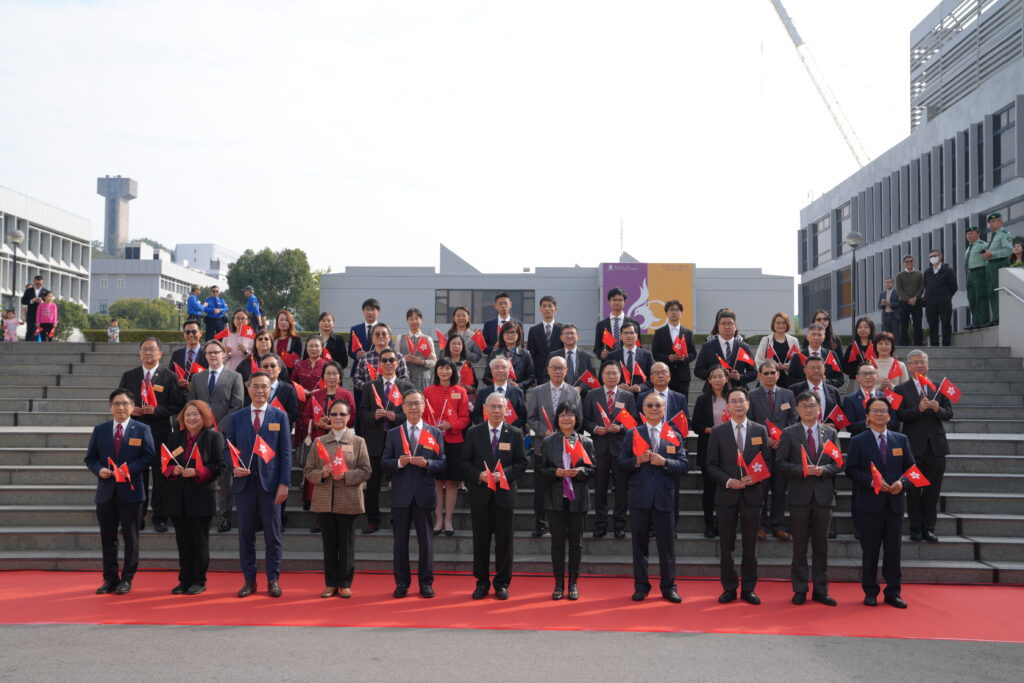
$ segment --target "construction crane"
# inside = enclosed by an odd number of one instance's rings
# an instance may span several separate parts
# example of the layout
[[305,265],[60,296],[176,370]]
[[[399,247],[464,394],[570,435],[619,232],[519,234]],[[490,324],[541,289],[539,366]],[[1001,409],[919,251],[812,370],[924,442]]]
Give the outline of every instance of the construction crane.
[[870,159],[859,140],[852,126],[843,112],[838,100],[829,87],[808,46],[804,43],[781,1],[777,0],[770,0],[776,12],[787,31],[796,49],[798,55],[807,73],[859,167],[863,168]]

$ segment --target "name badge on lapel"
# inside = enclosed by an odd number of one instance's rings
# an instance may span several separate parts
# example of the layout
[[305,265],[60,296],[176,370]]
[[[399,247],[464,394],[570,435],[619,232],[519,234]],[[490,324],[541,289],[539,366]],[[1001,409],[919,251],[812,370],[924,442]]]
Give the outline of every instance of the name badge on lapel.
[[128,445],[131,446],[135,447],[142,446],[142,439],[138,438],[130,438],[128,441]]
[[751,444],[754,445],[762,445],[763,441],[762,442],[762,437],[752,437],[751,440]]
[[509,451],[510,449],[510,443],[506,442],[502,442],[498,444],[498,450],[505,451]]
[[676,452],[676,447],[672,445],[668,445],[666,448],[666,452],[669,454],[675,454]]
[[276,423],[270,422],[272,423],[268,423],[268,430],[274,432],[280,431],[280,423]]
[[902,448],[893,448],[891,452],[894,457],[902,457],[903,455]]
[[455,400],[459,400],[462,396],[461,392],[452,392],[451,394],[451,398]]
[[616,401],[614,404],[615,407],[619,409],[624,409],[624,403],[620,401]]
[[175,456],[182,454],[184,450],[183,447],[179,446],[173,452],[172,450],[172,455]]
[[782,404],[779,407],[780,410],[787,410],[791,408],[790,403],[787,402]]
[[164,390],[164,386],[162,385],[157,384],[153,384],[153,387],[154,391],[159,392],[163,392]]

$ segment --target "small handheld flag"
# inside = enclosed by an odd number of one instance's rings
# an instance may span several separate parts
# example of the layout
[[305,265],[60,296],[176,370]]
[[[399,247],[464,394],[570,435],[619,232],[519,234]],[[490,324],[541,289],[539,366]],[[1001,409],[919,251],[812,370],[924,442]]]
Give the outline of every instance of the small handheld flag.
[[925,487],[930,485],[930,481],[924,476],[916,465],[912,465],[903,475],[916,487]]

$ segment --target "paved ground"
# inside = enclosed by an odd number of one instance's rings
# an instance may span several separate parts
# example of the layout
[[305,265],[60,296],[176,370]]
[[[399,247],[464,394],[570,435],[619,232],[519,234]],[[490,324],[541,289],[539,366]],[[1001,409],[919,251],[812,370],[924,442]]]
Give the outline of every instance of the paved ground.
[[97,625],[0,626],[0,681],[72,680],[77,681],[165,680],[191,678],[204,681],[262,680],[443,681],[539,680],[550,681],[722,680],[743,677],[750,680],[821,681],[847,680],[1018,681],[1024,666],[1024,646],[1009,644],[951,641],[922,641],[815,637],[588,632],[250,627],[124,626]]

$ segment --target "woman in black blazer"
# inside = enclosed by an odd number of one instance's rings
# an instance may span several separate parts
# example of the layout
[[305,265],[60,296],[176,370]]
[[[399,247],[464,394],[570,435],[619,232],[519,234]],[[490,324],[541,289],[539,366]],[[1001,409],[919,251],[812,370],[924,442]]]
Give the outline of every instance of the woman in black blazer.
[[177,416],[178,429],[173,431],[165,444],[172,458],[162,452],[162,469],[166,480],[162,495],[161,508],[172,520],[179,554],[179,583],[170,593],[194,595],[204,592],[206,585],[206,575],[209,564],[209,534],[210,522],[215,512],[215,483],[226,466],[223,457],[225,442],[223,435],[211,429],[213,418],[209,404],[200,400],[191,400]]
[[[348,362],[348,356],[344,340],[340,335],[334,335],[334,318],[332,314],[328,312],[322,312],[318,319],[319,335],[323,344],[324,350],[329,353],[330,357],[328,360],[333,360],[339,364],[342,369],[347,368]],[[308,356],[305,350],[302,351],[302,359],[306,359]]]
[[730,384],[723,368],[719,365],[715,365],[710,368],[706,385],[696,400],[691,421],[693,431],[698,435],[697,450],[697,459],[700,467],[703,486],[702,505],[705,526],[704,537],[713,538],[718,535],[714,514],[714,503],[716,482],[707,473],[706,464],[708,445],[712,428],[722,422],[722,410],[726,408],[726,397],[730,388]]
[[[556,408],[556,430],[542,442],[542,457],[538,465],[539,475],[548,480],[545,508],[551,533],[551,553],[555,585],[552,600],[561,600],[564,594],[566,537],[569,541],[569,579],[568,600],[578,600],[577,583],[581,565],[583,528],[588,506],[589,491],[587,483],[595,474],[595,455],[592,441],[582,434],[582,420],[578,409],[571,403],[564,401]],[[579,455],[575,458],[565,450],[567,442],[570,448],[581,446],[591,464],[587,464]]]
[[504,357],[509,360],[514,374],[510,373],[509,380],[523,390],[524,394],[536,383],[532,357],[525,349],[522,329],[518,323],[509,321],[502,326],[498,339],[488,357],[484,375],[484,384],[493,384],[490,369],[490,361],[497,357]]

